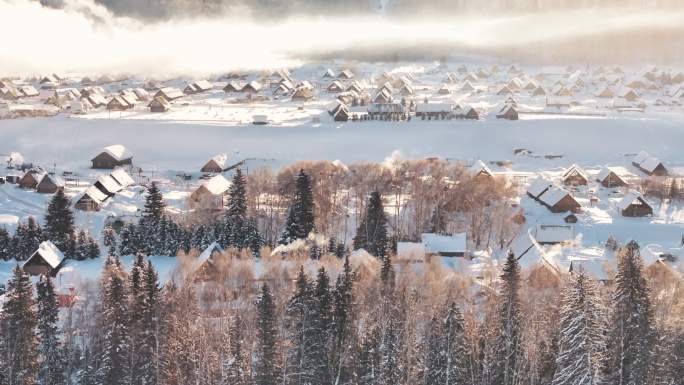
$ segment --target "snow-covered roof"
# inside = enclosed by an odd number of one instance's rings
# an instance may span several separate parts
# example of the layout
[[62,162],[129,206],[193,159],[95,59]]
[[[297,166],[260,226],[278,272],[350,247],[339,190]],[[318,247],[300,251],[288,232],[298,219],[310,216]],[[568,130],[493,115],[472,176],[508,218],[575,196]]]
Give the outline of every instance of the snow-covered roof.
[[420,103],[416,105],[416,112],[423,113],[432,113],[445,112],[449,112],[453,110],[453,103]]
[[134,184],[135,182],[125,170],[126,169],[124,169],[120,167],[116,167],[110,174],[113,179],[120,185],[124,188]]
[[64,187],[65,185],[65,180],[61,177],[57,175],[44,174],[43,179],[42,177],[39,183],[39,184],[43,182],[44,180],[49,181],[50,181],[55,185],[59,187]]
[[93,186],[89,186],[86,190],[83,195],[89,197],[94,201],[101,204],[102,203],[108,198],[107,195],[97,188]]
[[550,188],[552,187],[552,183],[547,180],[542,178],[538,178],[531,182],[527,189],[527,193],[536,198],[537,198]]
[[605,167],[601,169],[597,175],[597,180],[599,181],[603,181],[609,176],[611,172],[621,180],[624,182],[624,179],[614,170],[608,167]]
[[452,235],[444,235],[428,233],[423,233],[421,236],[421,240],[427,253],[443,254],[458,253],[465,253],[466,249],[466,233],[460,233]]
[[127,159],[132,158],[132,154],[125,146],[118,144],[114,144],[116,145],[111,145],[103,148],[103,152],[107,153],[115,159],[119,161]]
[[221,167],[225,167],[226,162],[228,158],[227,154],[226,153],[222,153],[214,156],[210,159],[210,161],[214,161],[217,165]]
[[594,259],[576,259],[570,261],[569,272],[574,273],[578,273],[580,270],[584,272],[589,276],[597,280],[602,281],[607,281],[609,278],[604,265],[606,261]]
[[661,162],[658,158],[654,157],[649,157],[639,164],[639,166],[643,169],[647,171],[652,172],[661,164]]
[[537,224],[534,229],[534,237],[540,244],[548,243],[553,244],[557,243],[572,242],[575,237],[575,230],[573,225],[545,225]]
[[623,210],[630,206],[633,203],[640,200],[648,204],[643,197],[641,193],[635,190],[630,190],[621,200],[617,202],[617,207],[621,210]]
[[231,184],[222,174],[218,174],[204,182],[202,186],[213,195],[220,195],[226,192],[229,188]]
[[223,250],[217,242],[214,242],[208,246],[198,257],[192,264],[192,271],[195,272],[204,265],[207,261],[209,261],[212,256],[215,252],[222,252]]
[[469,171],[474,175],[476,175],[482,172],[489,175],[493,175],[493,174],[490,168],[481,160],[477,160],[470,168]]
[[32,255],[29,259],[22,264],[22,268],[34,258],[38,257],[38,256],[42,257],[44,261],[48,263],[53,269],[58,267],[64,259],[64,255],[52,242],[48,240],[41,243],[36,251]]
[[587,176],[585,172],[581,167],[576,164],[573,164],[564,172],[562,178],[564,179],[575,174],[577,174],[583,178],[588,180]]
[[118,192],[121,191],[122,187],[111,175],[101,175],[97,180],[108,192],[113,194]]
[[632,160],[632,162],[636,164],[640,164],[648,158],[650,157],[650,154],[647,152],[643,150],[642,149]]
[[559,202],[565,197],[569,195],[569,192],[561,188],[554,186],[551,187],[538,198],[548,206],[554,206]]

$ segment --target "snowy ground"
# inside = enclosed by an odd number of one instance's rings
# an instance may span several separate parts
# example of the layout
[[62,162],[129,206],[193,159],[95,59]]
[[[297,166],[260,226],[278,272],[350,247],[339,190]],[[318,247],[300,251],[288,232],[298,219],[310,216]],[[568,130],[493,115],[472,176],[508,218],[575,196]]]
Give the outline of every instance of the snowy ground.
[[[325,67],[316,67],[293,73],[298,80],[318,81],[317,100],[305,103],[291,102],[288,97],[249,104],[235,102],[235,96],[225,95],[219,88],[204,95],[188,96],[174,102],[171,111],[161,114],[149,113],[142,105],[124,113],[100,110],[84,115],[74,115],[66,112],[47,118],[0,119],[0,155],[19,151],[26,160],[60,174],[64,171],[75,172],[81,183],[68,186],[67,193],[75,198],[102,173],[89,169],[91,159],[106,145],[122,144],[132,151],[134,164],[144,170],[145,177],[161,181],[166,201],[176,210],[185,210],[185,198],[198,184],[199,168],[212,156],[224,152],[234,159],[249,159],[248,167],[280,167],[299,160],[339,160],[345,163],[364,161],[381,161],[396,151],[409,160],[435,156],[445,159],[471,161],[479,158],[488,163],[500,161],[510,162],[510,168],[494,170],[521,183],[541,173],[556,179],[565,167],[577,162],[593,177],[603,165],[619,167],[636,178],[644,175],[630,165],[632,155],[644,150],[661,159],[675,173],[684,168],[684,109],[680,106],[656,106],[654,100],[664,93],[664,89],[644,91],[642,99],[648,106],[645,112],[618,112],[609,108],[608,102],[592,97],[598,85],[588,85],[575,95],[582,105],[564,112],[598,114],[594,116],[548,115],[522,115],[519,121],[496,120],[495,114],[508,96],[497,96],[495,90],[512,75],[504,74],[476,85],[482,92],[439,95],[434,91],[441,86],[444,73],[422,63],[393,69],[397,74],[410,72],[416,75],[416,101],[422,101],[426,97],[432,102],[451,101],[470,104],[484,112],[480,120],[454,120],[395,122],[334,122],[326,112],[335,96],[321,89],[320,75]],[[574,248],[565,250],[563,258],[602,255],[602,245],[611,234],[623,243],[633,238],[656,254],[668,250],[678,254],[684,226],[684,208],[679,204],[652,202],[655,216],[647,218],[622,218],[613,206],[625,191],[602,188],[592,181],[588,188],[573,193],[584,208],[576,227],[578,238]],[[10,229],[30,215],[41,218],[49,196],[5,185],[0,187],[0,225]],[[143,201],[142,188],[132,187],[117,195],[100,213],[77,213],[77,223],[98,234],[108,217],[134,216]],[[555,214],[524,196],[521,189],[521,200],[529,225],[562,223],[563,214]],[[521,110],[542,111],[544,100],[521,92],[516,96]],[[383,68],[366,65],[356,67],[365,89],[371,90],[376,86],[366,80]],[[263,126],[251,125],[252,115],[267,114],[270,124]],[[9,271],[11,263],[0,264],[0,283]],[[187,183],[174,176],[179,173],[191,173],[194,179]],[[515,149],[527,149],[530,155],[514,155]],[[595,207],[590,207],[589,195],[600,199]],[[182,79],[167,83],[182,88]],[[109,85],[107,90],[115,93],[118,86]],[[82,262],[99,266],[101,261]],[[544,83],[549,89],[552,77]],[[121,88],[137,84],[121,84]]]

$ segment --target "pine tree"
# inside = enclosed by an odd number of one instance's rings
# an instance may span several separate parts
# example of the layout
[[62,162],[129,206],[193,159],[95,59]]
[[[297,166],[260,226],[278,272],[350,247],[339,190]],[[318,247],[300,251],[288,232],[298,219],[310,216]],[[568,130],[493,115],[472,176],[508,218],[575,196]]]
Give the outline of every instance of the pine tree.
[[517,385],[522,376],[521,369],[521,339],[522,327],[521,315],[522,307],[519,296],[520,284],[520,271],[518,262],[513,253],[509,253],[501,277],[502,285],[500,296],[498,314],[498,332],[494,366],[492,375],[494,384],[507,385]]
[[346,257],[342,273],[337,278],[333,295],[332,326],[332,341],[331,360],[332,383],[343,385],[352,382],[353,378],[353,344],[354,333],[353,326],[354,316],[353,275],[348,259]]
[[386,215],[384,209],[381,195],[378,191],[374,191],[370,197],[368,207],[364,218],[359,225],[354,241],[354,249],[364,249],[373,255],[379,258],[383,258],[387,254],[388,248],[387,225]]
[[[59,249],[65,251],[68,249],[67,244],[69,240],[69,236],[74,233],[74,217],[70,207],[71,202],[65,195],[63,189],[59,189],[54,195],[48,205],[47,212],[45,218],[45,231],[48,239]],[[74,257],[70,255],[68,257]]]
[[326,385],[330,383],[331,375],[331,369],[329,353],[331,349],[331,338],[333,318],[331,316],[333,302],[333,298],[330,288],[330,280],[325,270],[322,266],[319,270],[315,284],[313,288],[313,337],[313,343],[311,347],[312,357],[312,372],[315,380],[312,384]]
[[281,366],[278,357],[278,339],[276,310],[274,300],[268,285],[264,283],[261,290],[261,294],[257,303],[256,347],[254,357],[254,381],[255,385],[280,385]]
[[237,315],[234,319],[229,332],[230,340],[230,346],[229,348],[230,358],[229,362],[226,366],[226,374],[225,385],[247,385],[249,377],[247,371],[246,358],[242,349],[243,344],[242,329],[243,327],[241,318]]
[[379,384],[378,380],[380,376],[380,362],[381,358],[380,354],[381,336],[379,328],[375,325],[369,325],[369,327],[362,339],[359,349],[359,355],[358,364],[356,367],[356,375],[359,385],[374,385]]
[[642,272],[643,264],[639,253],[639,249],[635,242],[631,242],[619,253],[617,275],[616,273],[612,303],[613,307],[609,345],[611,380],[618,384],[627,385],[646,385],[652,369],[653,353],[655,338],[653,322],[653,311],[649,297],[650,291]]
[[77,239],[76,253],[71,257],[77,260],[86,260],[88,253],[88,241],[87,236],[84,230],[80,230],[78,234]]
[[240,168],[237,168],[230,187],[229,192],[228,206],[226,216],[229,218],[246,218],[247,214],[246,182],[246,178],[244,177]]
[[290,343],[286,353],[285,376],[284,381],[285,385],[313,384],[315,380],[313,369],[313,351],[312,347],[315,341],[313,306],[312,289],[301,265],[295,283],[295,292],[289,302],[285,314],[285,325]]
[[106,265],[103,274],[102,302],[103,310],[103,346],[98,375],[101,383],[109,385],[125,385],[129,379],[128,369],[129,365],[128,356],[129,342],[127,304],[126,288],[124,279],[125,277],[117,257],[113,257],[113,262]]
[[148,189],[144,206],[141,222],[149,226],[153,227],[159,224],[160,221],[164,214],[165,205],[162,194],[154,181]]
[[285,227],[280,242],[282,244],[288,244],[297,239],[305,239],[315,229],[314,220],[314,203],[310,177],[301,169],[296,181],[295,194],[292,203],[290,207]]
[[33,217],[29,217],[26,224],[20,224],[17,228],[14,238],[12,241],[12,253],[18,261],[26,260],[36,251],[41,242],[45,240],[43,230]]
[[50,278],[43,275],[37,285],[37,328],[40,345],[40,368],[38,376],[38,384],[43,385],[60,385],[66,383],[64,372],[65,363],[62,354],[58,325],[59,317],[59,310],[53,284]]
[[11,237],[7,231],[4,227],[0,227],[0,260],[6,261],[10,259],[10,255]]
[[137,376],[133,378],[133,384],[148,385],[157,384],[159,379],[158,376],[160,366],[159,345],[159,340],[160,318],[164,316],[160,312],[160,290],[158,282],[158,276],[151,262],[147,261],[142,268],[141,296],[143,297],[138,333],[139,339],[137,349],[137,358],[134,362]]
[[17,265],[7,285],[7,291],[0,315],[0,333],[2,346],[0,350],[2,354],[0,366],[4,383],[10,385],[34,385],[37,379],[39,367],[38,356],[38,342],[35,332],[37,324],[36,314],[34,308],[35,302],[33,298],[32,287],[28,275]]
[[581,270],[563,292],[561,313],[559,351],[556,362],[556,371],[553,378],[552,385],[597,385],[603,383],[602,377],[605,361],[605,340],[604,336],[606,325],[595,285],[590,280]]
[[127,354],[129,355],[128,362],[130,362],[130,378],[127,382],[137,384],[141,383],[141,367],[147,358],[141,354],[141,350],[142,340],[145,334],[142,315],[146,307],[146,298],[144,291],[143,283],[145,279],[145,262],[142,254],[138,254],[128,275],[127,290],[128,299],[127,300],[131,316],[128,325],[129,342]]

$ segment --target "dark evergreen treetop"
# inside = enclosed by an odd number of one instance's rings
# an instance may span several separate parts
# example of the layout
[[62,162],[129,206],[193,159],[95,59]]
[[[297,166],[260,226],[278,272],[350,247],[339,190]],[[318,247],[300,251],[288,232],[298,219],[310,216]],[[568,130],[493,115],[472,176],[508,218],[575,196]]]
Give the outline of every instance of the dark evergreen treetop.
[[48,205],[47,212],[45,218],[45,231],[48,239],[52,241],[60,250],[65,251],[70,235],[74,233],[74,217],[70,207],[70,201],[65,195],[63,189],[59,189],[54,195]]
[[387,226],[387,220],[381,195],[377,190],[371,193],[365,217],[359,225],[357,232],[354,238],[354,249],[364,249],[376,257],[381,258],[387,254],[388,245]]
[[154,181],[150,186],[147,191],[146,201],[144,205],[143,216],[144,221],[151,225],[155,225],[159,223],[164,214],[165,203],[164,203],[162,194],[159,189],[156,183]]
[[294,198],[290,207],[285,227],[280,243],[287,244],[297,239],[305,239],[315,228],[314,205],[311,179],[302,169],[296,179],[296,186]]
[[246,182],[246,179],[242,173],[241,169],[237,168],[230,187],[229,192],[228,207],[226,215],[230,218],[245,218],[247,214]]

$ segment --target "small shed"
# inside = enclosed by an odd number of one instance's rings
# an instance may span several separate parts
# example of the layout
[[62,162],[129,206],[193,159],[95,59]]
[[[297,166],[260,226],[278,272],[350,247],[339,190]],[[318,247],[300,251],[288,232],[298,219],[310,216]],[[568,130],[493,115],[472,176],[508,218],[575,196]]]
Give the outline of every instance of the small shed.
[[38,248],[22,265],[22,269],[28,274],[33,276],[48,275],[53,277],[58,273],[64,262],[65,258],[62,252],[50,241],[45,241],[40,244]]
[[570,211],[574,213],[580,211],[581,206],[569,192],[561,188],[553,186],[551,187],[539,197],[539,201],[549,209],[553,213],[561,213]]
[[510,104],[506,104],[500,111],[500,112],[496,115],[497,119],[516,120],[520,119],[519,118],[518,112],[514,106]]
[[223,175],[219,174],[201,184],[190,196],[191,201],[196,204],[206,204],[210,207],[205,207],[203,208],[220,209],[224,208],[224,196],[227,194],[231,184]]
[[26,189],[35,189],[40,181],[41,181],[46,173],[44,170],[35,168],[27,171],[20,179],[18,183],[19,187]]

